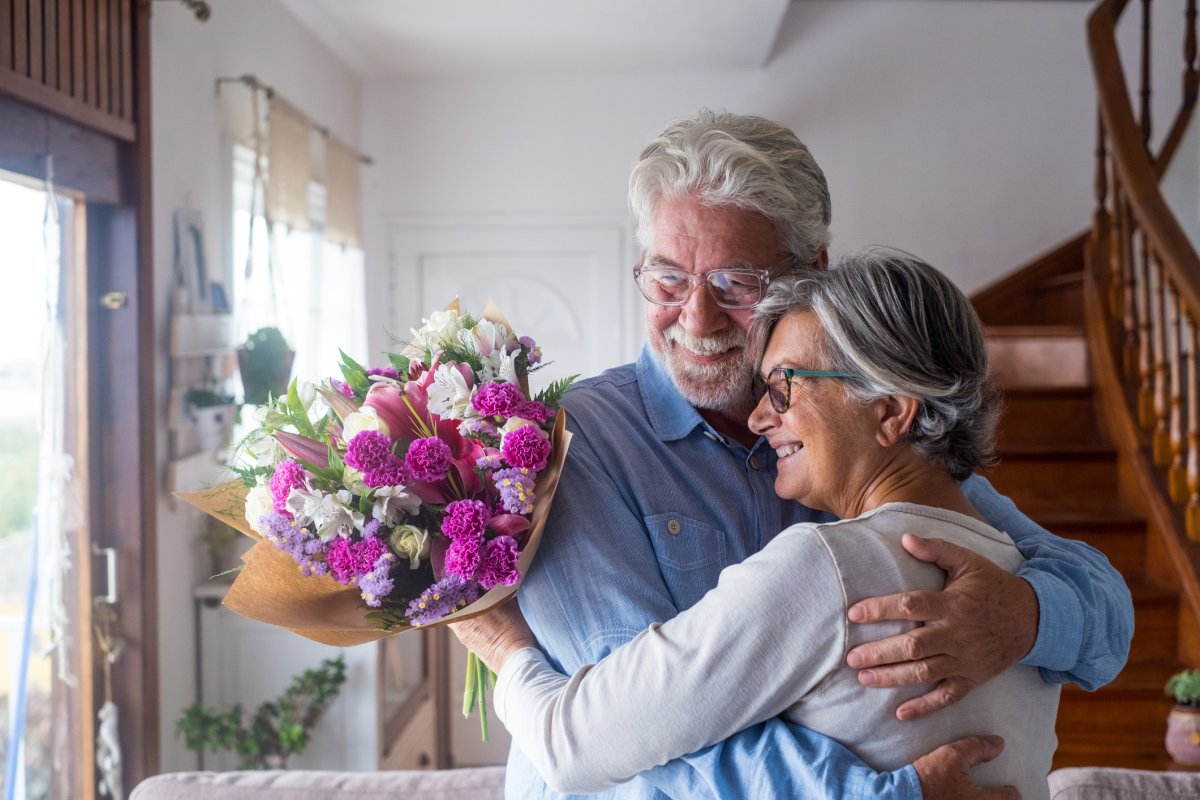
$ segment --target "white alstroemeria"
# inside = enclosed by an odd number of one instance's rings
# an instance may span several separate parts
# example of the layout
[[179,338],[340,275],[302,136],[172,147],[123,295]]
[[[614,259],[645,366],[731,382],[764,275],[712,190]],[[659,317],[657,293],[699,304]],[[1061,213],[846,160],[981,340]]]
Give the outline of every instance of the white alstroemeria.
[[413,344],[423,346],[437,351],[440,342],[447,340],[454,341],[462,327],[461,314],[457,311],[444,311],[434,311],[428,318],[423,319],[422,328],[411,330],[414,338]]
[[317,536],[325,543],[340,535],[350,535],[355,528],[361,530],[364,520],[362,513],[347,507],[351,494],[343,489],[335,495],[317,490],[309,491],[293,487],[286,501],[286,507],[299,525],[306,526],[312,523],[317,529]]
[[458,368],[449,364],[440,364],[434,373],[433,380],[427,390],[429,411],[443,418],[454,419],[463,419],[478,415],[471,405],[471,399],[475,393],[475,387],[468,385],[466,380]]
[[499,349],[518,346],[516,339],[504,324],[497,324],[485,319],[479,321],[473,329],[461,331],[460,336],[462,343],[472,348],[482,356],[487,356]]
[[500,381],[514,383],[518,383],[515,361],[520,352],[520,347],[510,350],[506,348],[500,348],[482,358],[483,367],[480,373],[480,383],[486,383],[492,381]]
[[376,409],[371,406],[363,406],[358,410],[347,415],[343,422],[343,440],[348,443],[359,433],[367,430],[379,432],[390,437],[390,432],[385,422],[379,417]]
[[374,491],[375,499],[372,509],[372,516],[386,526],[393,526],[404,515],[414,516],[420,510],[421,502],[419,498],[405,491],[405,486],[392,486],[390,487],[376,487]]
[[409,559],[410,569],[414,570],[420,567],[421,558],[427,557],[431,549],[431,539],[427,531],[412,525],[403,525],[395,528],[392,533],[390,539],[391,548],[399,555]]
[[248,491],[245,504],[245,516],[252,529],[261,535],[266,535],[266,529],[260,527],[260,521],[262,517],[274,512],[274,499],[269,487],[264,484],[258,484]]

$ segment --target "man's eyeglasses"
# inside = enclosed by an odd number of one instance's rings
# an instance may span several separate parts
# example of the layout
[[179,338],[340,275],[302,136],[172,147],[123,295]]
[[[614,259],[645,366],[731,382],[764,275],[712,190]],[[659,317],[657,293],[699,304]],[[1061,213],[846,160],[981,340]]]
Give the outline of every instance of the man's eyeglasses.
[[705,283],[712,298],[722,308],[733,310],[753,308],[761,301],[770,280],[769,271],[765,269],[743,268],[716,269],[699,274],[676,268],[639,266],[634,269],[635,280],[642,294],[649,301],[658,305],[675,307],[684,305],[701,282]]
[[790,407],[790,391],[792,382],[794,378],[804,377],[851,378],[850,374],[838,371],[812,370],[802,369],[776,368],[769,372],[765,380],[756,376],[757,391],[756,396],[760,397],[765,389],[775,413],[784,414]]

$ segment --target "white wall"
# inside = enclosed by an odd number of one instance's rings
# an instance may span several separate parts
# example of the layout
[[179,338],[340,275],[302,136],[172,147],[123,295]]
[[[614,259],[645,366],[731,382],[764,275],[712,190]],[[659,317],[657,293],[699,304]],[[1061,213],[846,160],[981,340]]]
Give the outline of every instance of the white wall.
[[[360,90],[358,79],[309,34],[276,0],[210,0],[213,12],[208,23],[200,23],[179,3],[154,3],[152,33],[152,87],[156,290],[155,319],[163,356],[157,365],[158,409],[166,408],[168,296],[172,278],[172,212],[188,198],[204,215],[207,253],[214,278],[231,287],[231,268],[224,256],[229,238],[229,177],[220,110],[213,83],[218,76],[256,75],[341,138],[353,144],[359,140]],[[197,762],[174,735],[179,710],[196,699],[196,657],[192,588],[207,579],[207,562],[195,543],[202,515],[163,496],[158,511],[159,656],[162,769],[194,769]],[[373,684],[374,650],[368,647],[348,652],[350,681]],[[358,710],[366,735],[358,740],[369,767],[374,751],[373,691],[366,698],[369,707]],[[160,419],[158,428],[159,474],[165,476],[167,432]],[[292,674],[311,664],[267,664],[263,668]],[[222,91],[245,94],[235,85]]]
[[[878,242],[905,247],[945,270],[967,291],[980,288],[1088,226],[1091,210],[1095,96],[1085,46],[1085,20],[1093,3],[918,0],[807,1],[791,3],[773,56],[766,68],[701,74],[499,75],[475,79],[368,82],[363,95],[363,144],[378,160],[365,182],[371,332],[387,317],[384,286],[389,220],[402,216],[587,217],[625,219],[625,179],[642,146],[670,120],[688,115],[701,105],[764,115],[791,126],[814,152],[832,187],[834,252]],[[1174,88],[1176,66],[1158,73],[1161,86]],[[1176,42],[1169,51],[1180,65]]]

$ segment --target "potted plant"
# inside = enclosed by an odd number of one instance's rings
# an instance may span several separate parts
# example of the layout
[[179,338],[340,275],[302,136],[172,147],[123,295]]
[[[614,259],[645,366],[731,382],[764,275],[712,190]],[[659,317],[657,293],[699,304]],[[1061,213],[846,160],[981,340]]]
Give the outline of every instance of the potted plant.
[[211,451],[216,450],[223,446],[232,430],[236,411],[233,396],[223,391],[216,384],[207,384],[190,388],[185,394],[184,398],[196,427],[197,443],[201,450]]
[[279,397],[286,393],[295,354],[277,327],[269,326],[258,329],[250,334],[238,350],[238,361],[243,387],[243,404],[264,405],[270,396]]
[[1193,765],[1200,765],[1200,669],[1188,669],[1172,675],[1165,687],[1165,693],[1173,697],[1175,701],[1175,705],[1169,714],[1166,738],[1166,750],[1178,764]]
[[302,752],[308,745],[312,731],[338,693],[346,678],[344,657],[340,655],[335,658],[324,660],[319,668],[306,670],[293,678],[286,692],[275,700],[262,703],[249,721],[243,721],[241,704],[237,704],[222,712],[196,702],[186,708],[177,724],[177,734],[183,736],[187,747],[197,753],[231,751],[238,756],[238,769],[285,769],[289,758]]

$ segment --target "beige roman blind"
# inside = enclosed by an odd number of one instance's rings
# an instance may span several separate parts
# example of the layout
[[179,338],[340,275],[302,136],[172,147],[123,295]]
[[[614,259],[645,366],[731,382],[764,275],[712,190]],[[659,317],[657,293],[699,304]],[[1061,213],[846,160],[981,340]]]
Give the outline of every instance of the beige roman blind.
[[310,213],[308,195],[312,174],[310,151],[311,123],[305,115],[277,94],[272,93],[269,101],[267,143],[267,176],[265,197],[266,217],[273,223],[282,223],[292,228],[306,230],[310,228]]
[[327,199],[326,239],[332,243],[357,248],[361,246],[360,199],[360,179],[361,159],[358,152],[334,137],[330,136],[326,140],[325,163],[325,180]]

